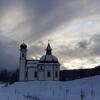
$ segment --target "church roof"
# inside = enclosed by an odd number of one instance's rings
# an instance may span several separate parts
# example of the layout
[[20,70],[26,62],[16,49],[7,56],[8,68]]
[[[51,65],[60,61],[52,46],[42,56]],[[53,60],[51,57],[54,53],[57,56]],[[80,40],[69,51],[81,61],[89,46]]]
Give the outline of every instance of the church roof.
[[52,55],[45,55],[40,58],[40,62],[45,62],[50,63],[48,62],[53,63],[58,63],[58,59],[54,56]]
[[48,44],[46,50],[46,55],[44,55],[40,58],[40,62],[53,63],[58,63],[58,59],[54,56],[52,54],[52,49],[49,43]]
[[27,60],[26,65],[27,67],[31,67],[32,65],[32,67],[37,66],[37,65],[39,62],[39,60]]

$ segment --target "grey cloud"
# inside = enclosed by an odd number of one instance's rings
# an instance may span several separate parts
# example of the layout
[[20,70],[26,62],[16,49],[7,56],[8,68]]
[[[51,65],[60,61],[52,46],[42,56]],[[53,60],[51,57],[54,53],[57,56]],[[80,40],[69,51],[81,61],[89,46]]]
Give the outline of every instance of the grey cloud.
[[19,56],[18,53],[19,55],[18,42],[17,41],[11,40],[4,36],[1,36],[0,34],[0,68],[6,68],[10,70],[13,69],[18,68],[18,64],[19,60],[18,62],[19,58]]
[[89,45],[87,41],[85,40],[78,42],[78,44],[77,44],[79,48],[86,49],[87,49]]
[[[15,33],[19,34],[19,38],[22,34],[22,40],[24,39],[27,41],[34,41],[39,40],[43,37],[50,34],[54,30],[59,26],[64,25],[66,22],[67,24],[66,25],[74,20],[79,18],[80,19],[84,17],[90,16],[95,14],[99,14],[100,6],[100,0],[0,0],[0,17],[3,17],[3,13],[10,12],[8,8],[11,6],[18,5],[16,6],[17,8],[19,4],[22,4],[24,9],[23,11],[25,14],[26,18],[12,29],[10,32]],[[68,46],[64,45],[63,48],[66,48],[60,52],[58,52],[59,55],[67,57],[72,58],[72,59],[85,57],[88,58],[91,56],[95,57],[100,55],[99,50],[100,52],[100,47],[99,43],[100,43],[99,35],[94,35],[91,40],[87,41],[87,40],[76,41],[76,43],[72,43],[69,45]],[[1,36],[0,41],[0,66],[11,67],[16,66],[16,68],[18,63],[17,63],[19,52],[19,48],[17,42],[14,40],[10,40],[10,38],[7,38],[0,35]],[[42,47],[35,44],[35,45],[29,48],[29,56],[32,55],[42,54],[44,52]],[[18,37],[18,41],[20,41],[19,39]],[[2,20],[1,18],[0,22]]]
[[88,57],[89,56],[89,52],[87,48],[85,48],[89,45],[84,43],[86,42],[82,41],[80,42],[79,42],[73,45],[74,44],[69,44],[69,45],[64,47],[65,49],[59,52],[59,54],[65,56],[63,57],[71,58],[75,58],[73,59],[77,58]]
[[91,54],[95,56],[98,56],[99,58],[100,54],[100,33],[96,33],[96,34],[92,36],[91,41],[92,41]]
[[[85,1],[79,0],[61,0],[63,1],[57,0],[43,0],[42,2],[39,0],[35,0],[32,2],[31,0],[30,3],[29,2],[28,7],[30,4],[30,9],[27,10],[28,12],[33,9],[35,11],[31,12],[31,15],[35,16],[33,17],[35,18],[32,18],[33,23],[31,23],[32,29],[33,29],[31,34],[30,34],[28,38],[33,39],[38,39],[44,36],[45,35],[49,35],[51,31],[57,28],[58,26],[63,25],[66,23],[70,23],[72,20],[83,17],[88,16],[95,13],[99,13],[98,12],[100,9],[100,7],[96,5],[100,4],[100,1],[96,0],[95,3],[90,1],[90,0]],[[33,4],[33,8],[32,6]],[[34,34],[34,38],[33,36]]]
[[[19,2],[20,5],[20,3],[24,6],[26,15],[26,20],[23,22],[18,24],[14,30],[12,30],[16,32],[18,29],[19,36],[21,32],[22,35],[23,33],[23,38],[25,38],[27,40],[33,40],[40,39],[42,37],[46,35],[49,35],[50,31],[54,30],[56,28],[61,25],[64,25],[64,23],[69,23],[71,21],[80,17],[88,16],[91,12],[92,9],[94,11],[100,9],[100,7],[95,5],[100,3],[98,0],[95,1],[95,3],[88,0],[83,2],[83,0],[51,0],[27,0],[20,0],[22,1],[17,0],[17,1],[15,0],[18,3],[15,3],[16,4],[18,5]],[[10,0],[8,4],[6,2],[8,0],[4,0],[5,2],[3,7],[2,5],[2,8],[6,8],[6,5],[9,5],[12,0]],[[21,30],[26,29],[29,27],[30,29],[31,30],[25,33],[26,32]],[[14,2],[11,4],[12,6],[13,4],[14,6]]]
[[[37,41],[39,42],[35,43],[31,46],[27,48],[28,50],[28,57],[29,59],[31,55],[32,56],[36,57],[38,58],[36,59],[40,59],[40,58],[41,56],[46,54],[46,47],[43,41]],[[40,57],[37,57],[39,54]]]
[[43,54],[45,50],[44,51],[43,47],[34,45],[29,48],[28,49],[28,57],[32,56],[36,57],[38,55],[42,55]]
[[100,57],[100,34],[98,33],[97,32],[94,36],[93,34],[89,40],[85,40],[77,41],[75,42],[77,43],[73,42],[66,46],[64,44],[63,47],[60,48],[65,48],[63,50],[61,49],[63,51],[58,52],[59,54],[64,56],[64,57],[68,58],[72,59],[70,58],[74,59],[78,58],[79,59],[83,58],[88,59],[95,59],[96,57]]

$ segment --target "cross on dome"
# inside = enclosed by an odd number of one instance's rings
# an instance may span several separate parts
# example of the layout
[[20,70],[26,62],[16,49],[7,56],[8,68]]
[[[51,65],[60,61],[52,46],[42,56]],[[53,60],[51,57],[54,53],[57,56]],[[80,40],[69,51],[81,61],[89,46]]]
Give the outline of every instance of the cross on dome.
[[46,50],[46,55],[51,55],[52,53],[52,49],[48,40],[48,44]]

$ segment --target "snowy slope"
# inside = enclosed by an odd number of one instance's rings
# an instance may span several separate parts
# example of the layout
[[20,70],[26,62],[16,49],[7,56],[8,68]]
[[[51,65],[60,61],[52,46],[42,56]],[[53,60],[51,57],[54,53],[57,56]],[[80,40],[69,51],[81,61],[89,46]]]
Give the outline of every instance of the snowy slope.
[[99,100],[100,96],[100,76],[96,76],[94,77],[81,79],[73,81],[61,82],[54,81],[56,82],[48,81],[44,81],[38,82],[39,81],[22,82],[17,82],[13,84],[8,86],[9,87],[6,87],[2,85],[0,87],[0,100]]

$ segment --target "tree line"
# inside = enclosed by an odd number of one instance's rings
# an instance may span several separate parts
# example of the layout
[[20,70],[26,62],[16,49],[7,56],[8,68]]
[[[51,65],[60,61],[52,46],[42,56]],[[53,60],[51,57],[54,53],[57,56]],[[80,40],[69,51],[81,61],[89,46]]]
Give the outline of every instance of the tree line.
[[73,80],[87,77],[98,75],[100,75],[100,66],[96,66],[95,68],[88,69],[84,69],[70,70],[64,70],[60,71],[60,80],[62,81]]
[[10,71],[6,69],[1,69],[0,72],[0,82],[7,82],[11,83],[15,82],[19,80],[19,69],[18,69],[11,71]]

